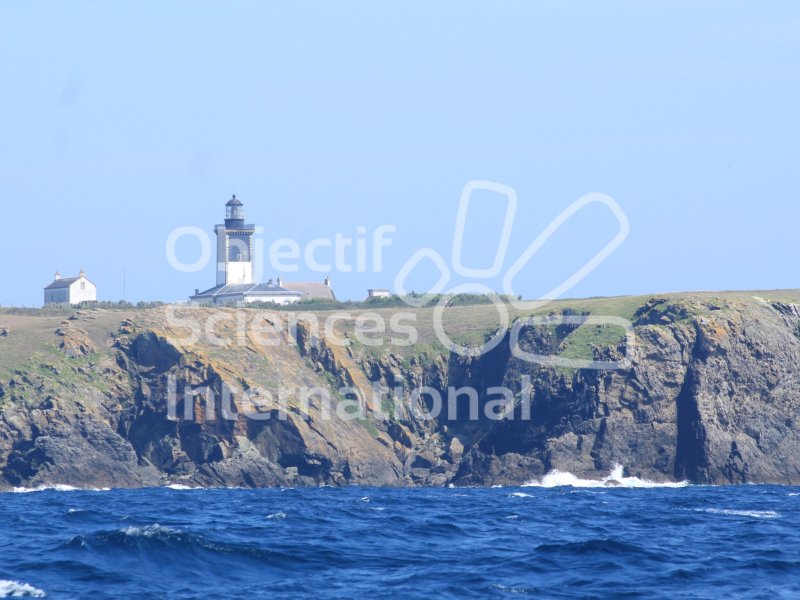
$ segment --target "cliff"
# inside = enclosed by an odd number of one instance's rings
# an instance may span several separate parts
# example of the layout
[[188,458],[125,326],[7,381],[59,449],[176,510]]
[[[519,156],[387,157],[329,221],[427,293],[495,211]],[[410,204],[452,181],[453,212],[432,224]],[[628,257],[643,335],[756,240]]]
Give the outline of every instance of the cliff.
[[[627,369],[595,370],[526,362],[509,351],[509,334],[489,353],[464,357],[447,351],[434,338],[431,309],[411,309],[419,335],[412,345],[395,344],[382,329],[370,339],[355,334],[356,311],[325,329],[331,313],[301,314],[250,309],[199,309],[172,307],[126,312],[97,309],[63,313],[0,314],[0,488],[62,484],[84,487],[182,485],[196,486],[395,485],[483,485],[524,483],[557,469],[588,478],[602,478],[618,463],[628,474],[654,480],[722,484],[753,482],[800,483],[800,291],[777,292],[694,294],[555,302],[537,313],[549,318],[521,329],[520,348],[543,355],[610,361],[629,356]],[[494,306],[449,308],[447,326],[464,343],[479,344],[497,330]],[[474,416],[459,397],[455,413],[428,415],[437,392],[448,406],[447,391],[468,387],[476,391]],[[623,317],[634,323],[634,334],[627,339],[612,326],[566,321],[562,316],[599,315]],[[499,387],[508,391],[503,418],[490,418]],[[389,321],[398,308],[369,310]],[[427,390],[418,398],[410,397],[414,389]],[[366,400],[357,406],[354,393]]]

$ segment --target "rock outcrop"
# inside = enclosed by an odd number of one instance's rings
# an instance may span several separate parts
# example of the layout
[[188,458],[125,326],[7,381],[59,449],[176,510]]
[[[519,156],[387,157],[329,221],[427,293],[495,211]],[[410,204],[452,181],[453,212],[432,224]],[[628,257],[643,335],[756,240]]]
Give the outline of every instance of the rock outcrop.
[[505,379],[512,386],[522,373],[530,376],[533,388],[532,420],[508,419],[496,422],[473,444],[460,466],[455,481],[469,484],[514,483],[557,469],[591,477],[606,473],[616,464],[623,464],[629,474],[658,481],[687,480],[695,483],[720,484],[753,482],[800,483],[800,431],[796,425],[800,410],[800,347],[798,306],[757,301],[724,311],[712,305],[707,313],[693,316],[685,307],[664,299],[646,304],[637,313],[636,343],[630,369],[615,371],[561,371],[536,369],[513,358],[505,364]]
[[[618,463],[630,474],[657,481],[686,480],[698,483],[727,484],[751,482],[800,483],[800,308],[784,298],[694,296],[643,299],[629,314],[636,336],[618,339],[601,330],[596,344],[585,326],[562,320],[561,315],[588,315],[592,310],[557,306],[550,320],[523,328],[519,347],[540,355],[573,356],[579,343],[592,360],[631,359],[626,369],[596,370],[527,362],[510,351],[509,337],[485,355],[465,357],[429,346],[404,353],[388,347],[377,352],[356,343],[342,346],[291,313],[226,309],[159,308],[121,315],[108,311],[82,311],[63,321],[43,317],[3,318],[16,333],[0,340],[0,487],[66,484],[83,487],[128,487],[179,484],[193,486],[402,485],[471,485],[522,484],[555,469],[590,478],[604,477]],[[431,417],[433,396],[470,388],[475,397],[457,398],[455,415],[446,410]],[[497,389],[508,390],[506,404],[497,404]]]

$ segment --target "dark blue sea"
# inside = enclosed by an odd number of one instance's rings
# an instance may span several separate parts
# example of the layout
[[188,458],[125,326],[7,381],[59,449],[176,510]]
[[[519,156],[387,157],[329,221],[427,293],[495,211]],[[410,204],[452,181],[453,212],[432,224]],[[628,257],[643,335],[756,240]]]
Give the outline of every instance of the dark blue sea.
[[800,598],[800,488],[771,486],[691,487],[676,488],[616,488],[537,487],[477,489],[400,489],[344,488],[242,490],[157,489],[104,491],[37,491],[0,494],[0,597],[18,595],[53,598],[481,598]]

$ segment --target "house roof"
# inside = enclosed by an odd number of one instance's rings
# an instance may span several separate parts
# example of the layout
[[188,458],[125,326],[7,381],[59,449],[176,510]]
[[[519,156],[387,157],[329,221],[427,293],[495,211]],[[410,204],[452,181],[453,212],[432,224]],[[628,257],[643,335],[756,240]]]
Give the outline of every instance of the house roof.
[[324,283],[310,282],[282,282],[282,287],[288,290],[302,293],[304,298],[331,300],[336,300],[335,295],[330,287]]
[[80,277],[62,278],[54,281],[44,288],[45,290],[56,289],[68,288],[74,283],[81,279],[85,279],[88,283],[93,283],[85,277],[78,276]]
[[190,297],[193,299],[207,297],[233,296],[237,295],[250,296],[296,296],[297,293],[279,286],[267,283],[253,284],[220,285]]

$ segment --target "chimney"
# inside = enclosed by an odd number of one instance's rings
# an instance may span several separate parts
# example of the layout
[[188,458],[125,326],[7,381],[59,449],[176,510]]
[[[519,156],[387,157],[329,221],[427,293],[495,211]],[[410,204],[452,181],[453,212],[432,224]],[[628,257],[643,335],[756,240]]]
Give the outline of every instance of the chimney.
[[326,276],[324,280],[324,284],[328,287],[330,287],[330,277],[328,276]]
[[61,279],[61,274],[58,270],[55,274],[54,279],[54,281],[57,281]]
[[282,278],[279,276],[278,275],[276,282],[278,287],[282,287]]
[[197,296],[201,293],[200,292],[199,288],[196,288],[195,291],[195,296]]
[[79,273],[79,277],[85,277],[86,273],[85,269],[81,268]]

